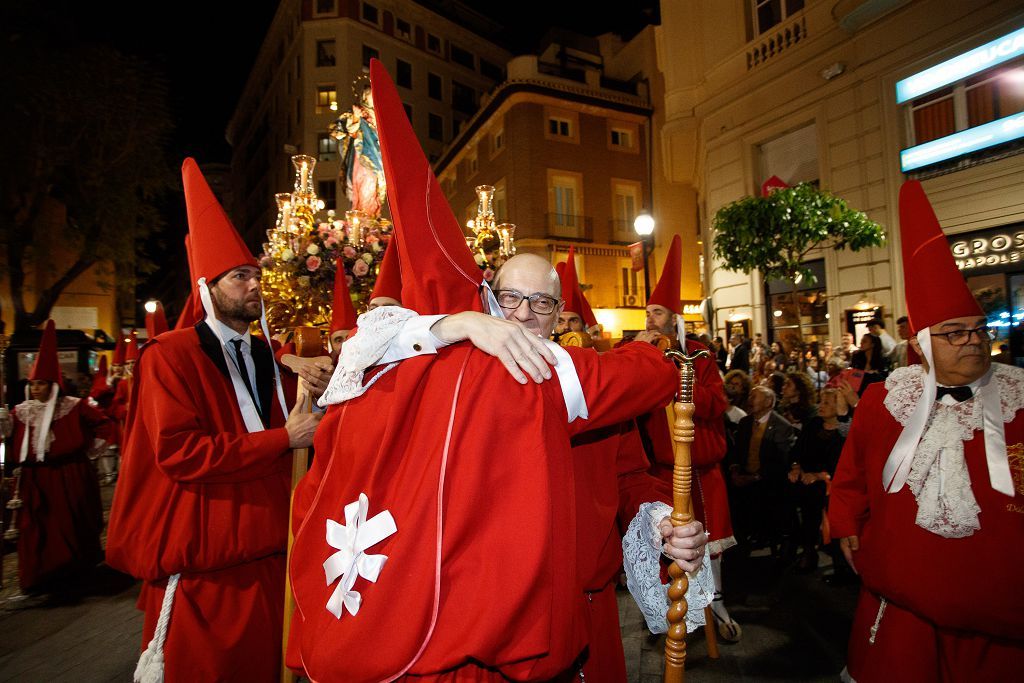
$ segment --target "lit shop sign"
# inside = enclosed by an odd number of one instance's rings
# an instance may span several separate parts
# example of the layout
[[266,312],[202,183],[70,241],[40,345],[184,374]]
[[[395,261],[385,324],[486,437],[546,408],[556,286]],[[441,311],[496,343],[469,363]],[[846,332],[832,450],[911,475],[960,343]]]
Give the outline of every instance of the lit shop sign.
[[699,304],[684,304],[683,307],[683,315],[702,315],[702,306]]
[[962,270],[967,270],[984,267],[997,266],[1024,261],[1024,229],[1014,231],[989,233],[982,236],[976,236],[951,242],[950,247],[958,267]]
[[1024,27],[1005,36],[897,82],[896,86],[897,103],[903,103],[942,87],[961,80],[969,76],[1024,54]]
[[1017,139],[1024,138],[1024,112],[1022,112],[913,147],[903,150],[900,154],[902,172],[908,172],[929,165]]

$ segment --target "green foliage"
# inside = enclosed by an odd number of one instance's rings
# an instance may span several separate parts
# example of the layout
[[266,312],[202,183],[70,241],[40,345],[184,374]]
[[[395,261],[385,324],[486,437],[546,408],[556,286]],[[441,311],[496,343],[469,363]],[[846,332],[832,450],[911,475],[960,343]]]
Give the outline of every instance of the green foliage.
[[[163,152],[172,130],[166,84],[161,74],[144,62],[106,47],[53,39],[27,31],[6,33],[0,43],[0,82],[7,105],[0,108],[0,149],[4,149],[0,166],[0,239],[8,252],[4,274],[9,276],[18,326],[42,323],[64,288],[91,265],[108,263],[117,274],[118,290],[134,292],[136,275],[150,271],[154,265],[140,256],[142,245],[153,239],[163,226],[156,202],[176,185],[176,177]],[[75,255],[65,272],[57,272],[50,287],[40,293],[35,311],[24,309],[25,265],[33,260],[39,269],[55,268],[50,258],[54,245]],[[47,204],[55,200],[66,208],[66,224],[58,234],[41,234],[37,223]]]
[[726,269],[748,273],[758,268],[765,279],[781,279],[795,282],[800,278],[813,283],[814,275],[802,262],[807,253],[816,248],[849,249],[853,251],[884,244],[884,229],[861,212],[851,209],[843,199],[805,183],[793,187],[776,190],[767,197],[748,197],[721,208],[714,217],[714,254]]

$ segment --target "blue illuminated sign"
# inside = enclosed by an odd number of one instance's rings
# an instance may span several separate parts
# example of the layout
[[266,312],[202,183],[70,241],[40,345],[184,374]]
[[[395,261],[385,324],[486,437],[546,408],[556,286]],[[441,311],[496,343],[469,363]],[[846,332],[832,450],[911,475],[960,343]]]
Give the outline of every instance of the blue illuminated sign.
[[919,97],[927,93],[1024,54],[1024,27],[1011,33],[900,81],[896,83],[897,103],[902,103]]
[[942,161],[1024,137],[1024,112],[1022,112],[922,144],[904,150],[900,152],[902,172],[907,172]]

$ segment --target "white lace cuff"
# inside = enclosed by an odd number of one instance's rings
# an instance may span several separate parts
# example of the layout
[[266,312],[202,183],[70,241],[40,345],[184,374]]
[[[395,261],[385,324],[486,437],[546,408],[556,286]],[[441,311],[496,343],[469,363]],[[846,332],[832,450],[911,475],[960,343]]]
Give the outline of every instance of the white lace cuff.
[[430,329],[435,322],[447,316],[443,315],[416,316],[405,321],[383,355],[376,364],[381,365],[399,361],[420,355],[436,353],[438,349],[448,345],[433,334]]
[[337,404],[358,396],[365,392],[370,385],[363,385],[363,374],[366,369],[375,365],[382,359],[395,339],[399,337],[405,323],[416,316],[414,311],[394,306],[383,306],[358,316],[358,332],[344,343],[334,372],[327,389],[317,402],[320,407]]
[[[624,563],[628,589],[643,614],[648,627],[652,633],[664,633],[669,628],[666,617],[669,605],[667,593],[668,584],[662,584],[660,572],[662,549],[661,533],[658,528],[659,521],[671,514],[671,507],[663,502],[643,503],[637,515],[630,523],[622,542]],[[705,551],[701,568],[695,577],[690,578],[686,597],[688,606],[686,618],[687,632],[691,632],[704,625],[704,609],[711,604],[714,596],[714,582],[710,562],[710,554]]]

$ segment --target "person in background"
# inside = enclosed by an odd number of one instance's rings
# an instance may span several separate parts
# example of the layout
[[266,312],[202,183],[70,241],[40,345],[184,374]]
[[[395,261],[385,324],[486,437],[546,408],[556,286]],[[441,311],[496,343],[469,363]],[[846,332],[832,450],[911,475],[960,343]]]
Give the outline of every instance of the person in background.
[[897,332],[900,338],[893,349],[888,355],[891,367],[894,369],[906,366],[910,364],[908,354],[908,344],[909,340],[912,336],[910,329],[909,319],[906,315],[897,319]]
[[811,418],[816,416],[817,412],[814,403],[815,390],[809,377],[806,373],[794,370],[787,373],[782,385],[781,395],[782,399],[779,411],[793,426],[799,429]]
[[869,333],[862,336],[860,347],[853,355],[850,364],[852,368],[864,371],[865,376],[858,392],[861,396],[870,384],[883,381],[888,374],[888,362],[882,351],[881,341],[878,336]]
[[887,357],[892,353],[896,346],[897,342],[885,329],[885,325],[883,320],[879,318],[875,318],[867,323],[868,332],[880,338],[882,346],[882,354]]

